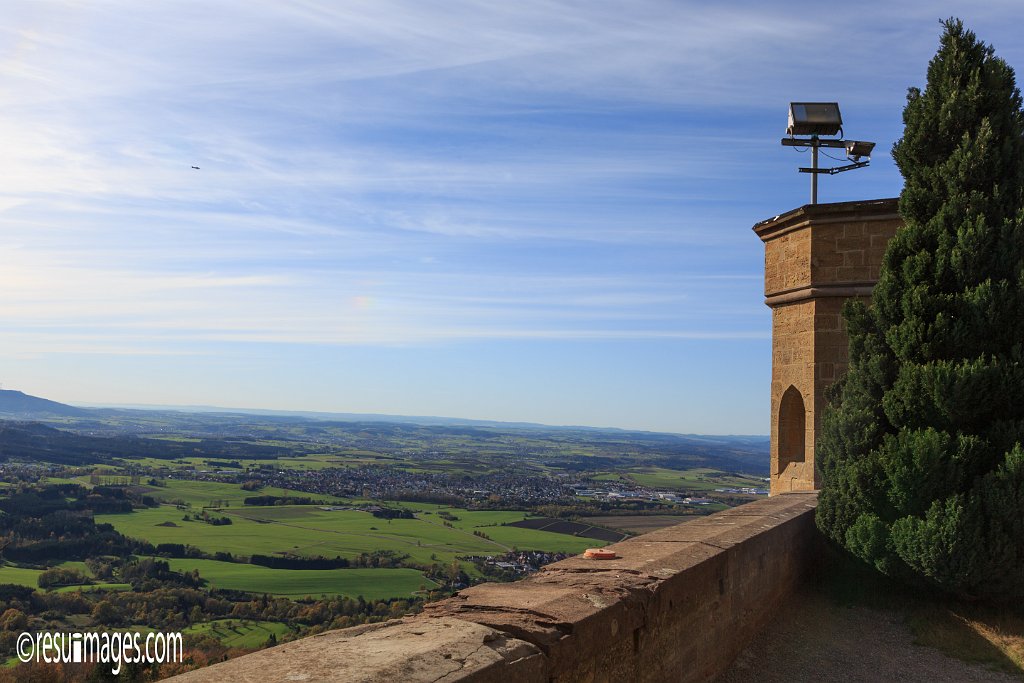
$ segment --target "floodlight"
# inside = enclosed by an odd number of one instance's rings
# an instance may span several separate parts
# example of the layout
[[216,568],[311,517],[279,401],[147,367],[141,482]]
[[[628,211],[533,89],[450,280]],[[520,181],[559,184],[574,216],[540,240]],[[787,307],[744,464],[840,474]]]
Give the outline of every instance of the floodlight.
[[862,156],[870,158],[875,142],[847,140],[845,143],[847,157],[854,161],[859,161]]
[[[811,174],[811,204],[817,204],[818,174],[832,175],[868,166],[871,153],[876,144],[871,141],[842,140],[842,119],[837,102],[790,102],[787,136],[780,141],[783,146],[798,148],[798,151],[811,151],[811,166],[797,169],[802,173]],[[827,168],[819,168],[819,148],[828,148],[845,149],[848,159],[852,162],[842,166]],[[819,136],[834,136],[839,134],[840,139],[824,139]]]
[[840,132],[842,128],[842,120],[838,103],[834,102],[792,102],[790,104],[787,134],[791,136],[804,135],[819,136],[817,135],[832,136]]

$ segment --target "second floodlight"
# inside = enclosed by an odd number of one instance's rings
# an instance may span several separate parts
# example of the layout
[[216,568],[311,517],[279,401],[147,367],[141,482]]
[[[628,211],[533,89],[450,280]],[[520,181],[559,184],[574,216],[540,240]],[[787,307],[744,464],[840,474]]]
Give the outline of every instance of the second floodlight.
[[847,157],[854,161],[858,161],[863,157],[870,157],[872,151],[876,143],[864,141],[851,141],[845,141],[845,145]]

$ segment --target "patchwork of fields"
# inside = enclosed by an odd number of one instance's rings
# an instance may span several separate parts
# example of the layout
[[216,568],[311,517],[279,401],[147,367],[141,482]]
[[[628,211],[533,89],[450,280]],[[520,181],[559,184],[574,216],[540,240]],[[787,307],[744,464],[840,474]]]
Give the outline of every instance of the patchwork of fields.
[[[534,518],[521,511],[476,511],[424,503],[391,503],[415,513],[412,519],[384,519],[356,509],[331,509],[315,505],[244,506],[243,499],[254,494],[236,485],[210,482],[169,480],[161,487],[142,487],[146,494],[171,503],[126,513],[95,515],[96,523],[108,523],[127,536],[154,543],[191,545],[206,553],[226,552],[243,559],[253,554],[354,559],[361,554],[389,550],[415,564],[450,564],[461,556],[499,555],[516,549],[572,554],[619,539],[618,535],[603,529],[585,536],[573,534],[593,527],[544,518]],[[368,600],[410,596],[438,586],[415,568],[353,568],[326,570],[273,569],[259,565],[203,559],[177,558],[168,560],[175,571],[198,571],[211,587],[290,597],[360,595]],[[36,588],[41,570],[7,565],[0,566],[0,582]],[[128,584],[103,584],[60,587],[59,591],[127,590]],[[212,525],[192,518],[205,507],[216,517],[230,517],[232,524]],[[258,495],[307,495],[270,487],[259,490]],[[315,496],[338,507],[361,504],[329,496]],[[65,562],[61,565],[90,575],[83,562]],[[479,572],[473,563],[461,562],[463,571],[475,576]],[[223,507],[207,508],[212,502]]]
[[[353,559],[363,553],[390,550],[416,564],[451,563],[461,556],[498,555],[515,549],[576,554],[605,541],[530,527],[526,513],[519,511],[474,511],[431,504],[405,503],[400,505],[416,514],[414,519],[382,519],[364,511],[323,509],[319,506],[244,506],[241,499],[254,494],[233,485],[208,482],[169,480],[165,486],[152,488],[147,495],[192,504],[188,509],[168,504],[127,513],[96,515],[97,523],[108,523],[127,536],[157,544],[188,544],[210,554],[223,551],[242,558],[257,554]],[[215,587],[291,596],[314,595],[362,595],[366,598],[408,597],[424,585],[429,589],[436,585],[415,569],[278,570],[255,565],[208,560],[174,559],[171,568],[199,569],[200,575]],[[214,516],[231,518],[232,524],[217,526],[187,518],[213,500],[230,506],[215,508]],[[285,490],[260,489],[259,495],[297,495]],[[478,574],[474,564],[462,562],[462,569],[472,576]],[[329,499],[333,503],[352,505],[351,501]],[[527,527],[515,525],[527,521]]]
[[[172,411],[105,410],[49,419],[49,424],[9,424],[3,453],[8,456],[0,497],[10,523],[23,517],[33,522],[0,561],[0,583],[36,588],[46,565],[76,570],[50,573],[43,582],[92,582],[51,587],[45,599],[31,600],[30,624],[66,628],[93,627],[178,630],[211,637],[232,648],[258,648],[339,623],[362,623],[399,614],[427,599],[481,579],[506,578],[546,561],[543,553],[576,554],[624,538],[619,518],[558,519],[564,512],[653,512],[672,507],[652,489],[701,492],[724,486],[757,486],[757,478],[727,472],[750,472],[749,463],[768,443],[754,439],[695,439],[674,435],[534,426],[444,425]],[[109,524],[126,536],[158,546],[157,553],[177,573],[197,572],[202,581],[163,573],[160,565],[134,561],[126,554],[152,552],[95,525]],[[485,501],[521,510],[473,510],[445,505],[392,501],[410,494],[472,506],[481,499]],[[573,497],[575,484],[631,494],[623,505],[601,496]],[[224,654],[207,638],[198,638],[196,655],[216,662]],[[301,558],[346,558],[351,566],[328,569],[294,568],[346,564],[339,562],[302,563]],[[311,505],[245,506],[250,496],[283,503],[316,501]],[[343,492],[347,498],[295,489]],[[53,510],[71,512],[67,525]],[[637,527],[655,518],[635,516]],[[743,500],[722,496],[721,506]],[[58,491],[52,484],[81,484]],[[265,594],[282,600],[252,599]]]
[[[359,510],[327,511],[311,506],[250,507],[221,509],[215,514],[232,518],[232,525],[215,526],[197,521],[183,521],[184,512],[172,506],[162,506],[128,513],[96,515],[97,523],[108,523],[127,536],[146,540],[154,544],[167,543],[189,544],[209,553],[226,552],[241,556],[284,554],[353,558],[361,553],[386,550],[409,556],[412,561],[428,564],[434,561],[450,562],[459,555],[483,555],[504,553],[512,549],[578,553],[595,544],[594,540],[557,533],[500,525],[504,522],[517,522],[526,518],[523,512],[475,512],[452,508],[446,511],[459,518],[446,527],[442,518],[428,510],[417,510],[418,518],[385,520]],[[487,538],[477,535],[473,531],[485,534]]]

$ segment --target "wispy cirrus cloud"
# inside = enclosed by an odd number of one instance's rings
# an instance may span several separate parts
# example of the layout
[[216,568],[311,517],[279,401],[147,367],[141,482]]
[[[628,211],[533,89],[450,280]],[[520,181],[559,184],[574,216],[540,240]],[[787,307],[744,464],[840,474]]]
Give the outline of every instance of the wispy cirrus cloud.
[[[129,357],[211,355],[222,362],[264,346],[433,348],[482,343],[549,341],[592,348],[611,341],[624,352],[601,361],[611,367],[645,343],[764,344],[769,319],[761,303],[761,246],[749,231],[751,223],[807,201],[801,157],[779,148],[788,100],[839,99],[852,137],[879,141],[870,171],[825,181],[822,198],[833,200],[895,195],[901,182],[886,151],[898,134],[905,86],[920,84],[943,17],[965,11],[951,2],[866,3],[830,6],[815,2],[715,4],[661,0],[617,2],[455,0],[442,6],[406,0],[165,2],[10,0],[0,30],[0,240],[0,359],[86,354]],[[1014,2],[972,7],[965,18],[1011,62],[1024,60],[1015,31],[1024,13]],[[320,368],[299,365],[289,371],[317,377]]]

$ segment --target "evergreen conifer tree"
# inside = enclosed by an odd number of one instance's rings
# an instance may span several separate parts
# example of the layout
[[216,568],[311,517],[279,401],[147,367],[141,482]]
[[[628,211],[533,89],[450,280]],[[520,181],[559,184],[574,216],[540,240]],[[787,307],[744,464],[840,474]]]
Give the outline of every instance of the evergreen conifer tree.
[[905,133],[892,152],[905,181],[898,208],[905,223],[888,246],[870,307],[851,301],[844,310],[850,338],[850,369],[834,387],[816,450],[823,478],[817,525],[828,537],[885,573],[924,582],[962,596],[1024,598],[1024,116],[1013,70],[958,20],[946,20],[939,50],[929,65],[925,90],[910,88],[904,113]]

